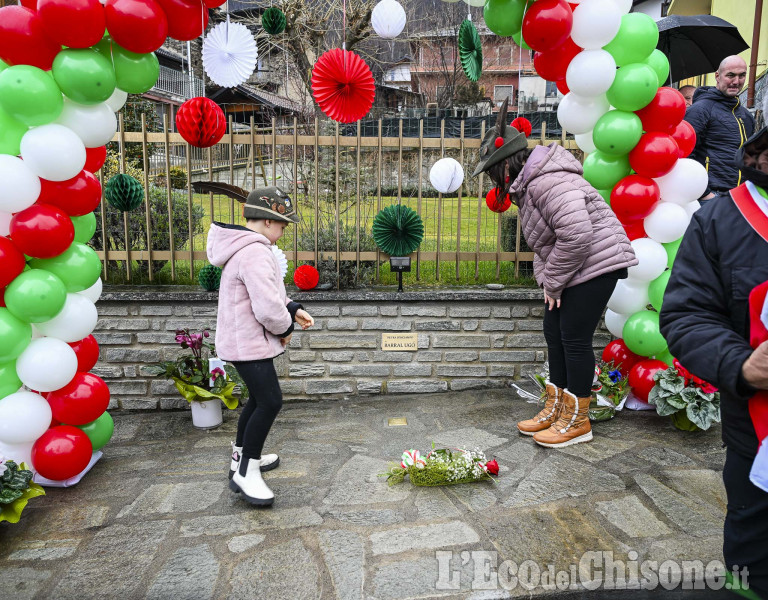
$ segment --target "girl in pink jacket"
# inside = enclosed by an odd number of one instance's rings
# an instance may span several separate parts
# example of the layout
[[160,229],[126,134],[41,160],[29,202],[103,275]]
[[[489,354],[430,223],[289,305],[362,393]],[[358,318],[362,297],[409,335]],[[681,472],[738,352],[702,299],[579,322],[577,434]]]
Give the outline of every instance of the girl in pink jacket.
[[295,206],[287,194],[275,186],[247,192],[229,185],[228,195],[245,202],[243,213],[246,220],[246,227],[215,222],[210,227],[207,242],[207,255],[210,263],[223,268],[220,284],[216,336],[216,347],[218,356],[234,365],[248,388],[249,399],[239,418],[230,471],[230,488],[251,504],[265,507],[273,503],[274,495],[261,477],[261,472],[278,467],[279,457],[275,454],[262,454],[264,442],[282,405],[282,395],[272,359],[284,352],[294,328],[294,321],[304,329],[314,325],[314,320],[302,307],[287,296],[279,265],[270,247],[280,239],[288,224],[298,222]]
[[628,277],[628,268],[638,263],[626,233],[605,200],[582,176],[582,166],[570,153],[557,144],[538,146],[531,151],[525,135],[506,125],[506,100],[500,110],[496,126],[487,134],[480,148],[481,159],[474,173],[487,172],[497,188],[500,198],[508,192],[517,206],[522,231],[529,246],[534,251],[534,275],[539,286],[543,288],[545,301],[544,334],[547,342],[550,378],[546,385],[547,397],[544,408],[534,417],[516,424],[521,434],[532,436],[535,442],[546,447],[561,447],[592,440],[592,434],[588,414],[595,363],[592,341],[594,333],[618,279]]

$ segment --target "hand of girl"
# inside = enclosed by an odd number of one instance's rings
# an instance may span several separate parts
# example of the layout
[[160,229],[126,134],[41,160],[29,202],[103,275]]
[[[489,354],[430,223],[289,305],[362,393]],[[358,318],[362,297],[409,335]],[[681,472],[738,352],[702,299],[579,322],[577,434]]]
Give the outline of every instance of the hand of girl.
[[559,298],[555,300],[555,299],[548,296],[546,292],[545,291],[544,298],[544,303],[549,305],[548,311],[549,309],[550,311],[554,309],[555,305],[560,309],[561,301]]
[[280,338],[281,346],[282,344],[283,348],[287,347],[290,342],[292,335],[293,334],[289,334],[288,336]]
[[313,317],[303,309],[299,309],[295,315],[295,321],[300,325],[303,330],[308,328],[314,325],[314,321]]

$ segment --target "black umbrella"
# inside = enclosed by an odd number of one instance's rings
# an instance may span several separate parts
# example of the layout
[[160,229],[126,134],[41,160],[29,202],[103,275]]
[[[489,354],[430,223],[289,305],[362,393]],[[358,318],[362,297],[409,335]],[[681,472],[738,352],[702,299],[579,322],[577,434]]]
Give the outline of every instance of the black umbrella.
[[736,27],[721,18],[710,15],[680,16],[674,15],[657,20],[660,35],[657,47],[668,57],[670,65],[670,81],[680,81],[687,78],[716,71],[722,60],[728,56],[737,54],[749,48]]

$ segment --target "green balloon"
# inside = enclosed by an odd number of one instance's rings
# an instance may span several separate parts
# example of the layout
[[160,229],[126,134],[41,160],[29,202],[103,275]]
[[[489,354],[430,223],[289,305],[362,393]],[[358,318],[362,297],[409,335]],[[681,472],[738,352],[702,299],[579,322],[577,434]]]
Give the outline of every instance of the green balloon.
[[659,329],[659,314],[653,311],[643,310],[631,315],[626,322],[623,329],[623,339],[628,348],[633,352],[639,355],[648,357],[662,353],[667,348],[667,344]]
[[671,273],[671,270],[667,270],[661,275],[652,281],[649,286],[649,296],[651,304],[657,311],[661,311],[664,293],[666,289]]
[[100,449],[106,445],[112,437],[114,429],[114,422],[110,414],[105,411],[102,415],[95,420],[84,425],[76,426],[85,433],[91,441],[94,452]]
[[526,0],[486,0],[483,11],[483,16],[486,24],[491,31],[500,36],[514,36],[517,32],[521,31],[522,21],[525,9]]
[[674,358],[669,351],[669,349],[666,350],[656,355],[655,358],[664,362],[671,367],[673,364]]
[[0,154],[7,154],[15,156],[20,154],[20,141],[24,134],[28,131],[28,127],[24,124],[11,117],[5,110],[0,107]]
[[18,376],[16,370],[16,360],[0,363],[0,399],[1,399],[21,389],[22,383]]
[[54,274],[46,270],[32,268],[28,271],[23,272],[8,285],[5,292],[5,302],[8,309],[18,319],[31,323],[37,323],[47,321],[54,318],[63,308],[66,298],[67,290],[61,279]]
[[611,110],[602,116],[597,122],[593,130],[593,141],[598,150],[606,154],[619,156],[628,154],[638,143],[643,133],[642,121],[635,113],[618,110]]
[[2,60],[0,58],[0,72],[1,72],[7,68],[8,68],[9,65]]
[[95,251],[81,242],[73,242],[68,249],[56,257],[45,259],[33,259],[29,262],[34,268],[45,269],[57,275],[63,282],[68,292],[79,292],[89,288],[96,282],[101,272],[101,263]]
[[655,70],[660,87],[665,85],[670,73],[669,61],[662,51],[655,48],[652,53],[645,59],[642,62]]
[[5,307],[0,307],[0,363],[11,361],[16,359],[30,343],[32,335],[32,328],[30,324],[18,319]]
[[655,50],[659,39],[659,30],[653,18],[643,13],[636,12],[622,16],[621,25],[618,32],[611,42],[602,48],[609,52],[614,58],[618,66],[622,66],[643,61]]
[[106,37],[92,48],[112,61],[116,80],[116,87],[128,93],[139,94],[146,92],[154,86],[159,76],[159,62],[154,53],[138,54],[127,51],[110,39]]
[[75,102],[86,105],[97,104],[105,101],[111,96],[115,89],[115,73],[109,60],[103,55],[89,48],[70,48],[59,52],[53,62],[52,72],[55,80],[62,93]]
[[611,196],[612,188],[607,188],[609,189],[598,189],[596,190],[603,198],[609,206],[611,205],[610,196]]
[[584,177],[595,189],[612,189],[617,182],[630,173],[629,156],[613,156],[597,150],[589,155],[584,162],[583,169],[584,173]]
[[71,216],[70,219],[72,220],[75,232],[74,237],[74,241],[85,244],[92,238],[96,230],[97,223],[95,214],[92,212],[82,216]]
[[61,92],[53,79],[44,71],[36,67],[28,65],[15,65],[0,72],[0,108],[4,109],[9,116],[30,127],[51,123],[59,116],[63,108],[63,100]]
[[671,269],[680,245],[683,238],[682,237],[677,240],[672,242],[661,244],[663,245],[668,257],[667,266]]
[[522,35],[522,29],[511,35],[516,44],[526,50],[531,50],[530,46],[526,43]]
[[656,73],[650,66],[640,63],[635,63],[619,68],[613,83],[606,94],[609,103],[618,110],[629,112],[640,110],[649,104],[655,96],[658,89],[658,79]]

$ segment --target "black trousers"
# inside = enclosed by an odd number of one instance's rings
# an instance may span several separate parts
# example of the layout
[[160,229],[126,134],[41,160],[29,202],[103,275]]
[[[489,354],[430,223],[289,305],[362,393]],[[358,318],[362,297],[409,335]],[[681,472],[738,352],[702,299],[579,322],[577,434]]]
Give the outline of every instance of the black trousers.
[[747,580],[751,589],[764,599],[768,600],[768,493],[755,486],[749,479],[753,459],[737,453],[729,448],[726,454],[726,460],[723,472],[723,480],[727,495],[727,511],[724,528],[724,540],[723,551],[726,568],[730,569],[736,565],[748,568]]
[[[282,407],[282,395],[278,379],[272,359],[254,361],[232,362],[238,372],[248,388],[249,399],[239,418],[236,440],[236,445],[243,447],[242,455],[246,458],[260,458],[265,441],[275,419]],[[241,460],[241,468],[247,467],[248,460]]]
[[590,395],[594,376],[595,362],[593,347],[593,336],[603,312],[619,278],[626,278],[627,269],[621,269],[564,289],[561,298],[561,307],[550,310],[546,306],[543,327],[548,350],[550,381],[561,388],[565,388],[578,397],[586,397]]

